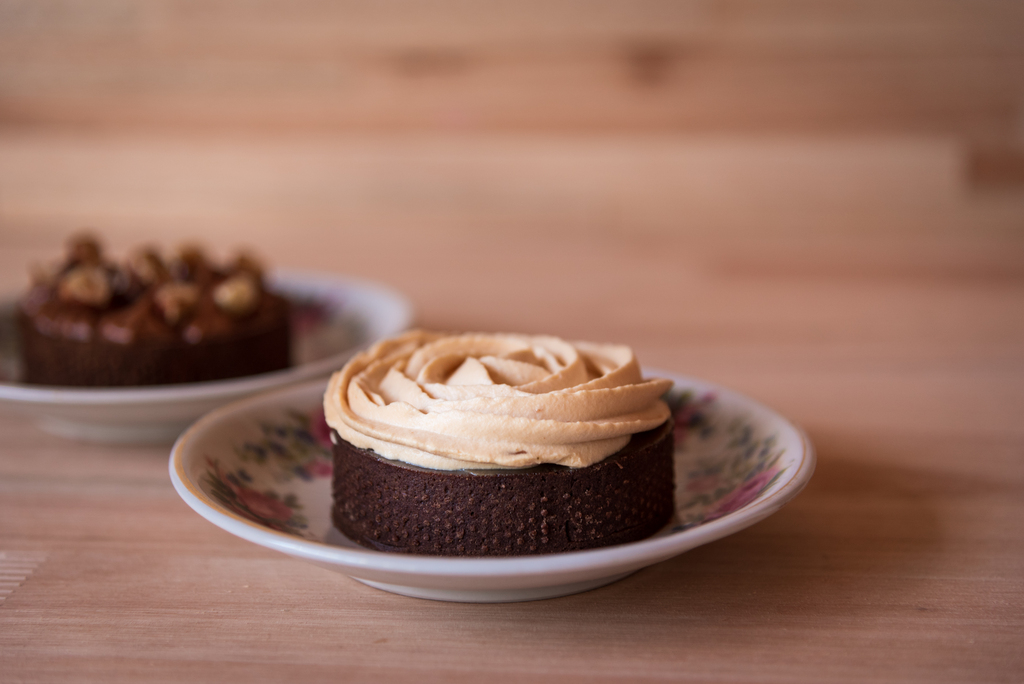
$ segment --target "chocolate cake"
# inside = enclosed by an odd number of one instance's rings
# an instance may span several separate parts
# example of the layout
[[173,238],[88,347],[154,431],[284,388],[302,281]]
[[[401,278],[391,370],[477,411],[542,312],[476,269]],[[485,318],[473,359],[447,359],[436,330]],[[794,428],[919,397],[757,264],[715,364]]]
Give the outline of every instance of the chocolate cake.
[[572,551],[635,541],[651,536],[668,522],[673,512],[673,443],[670,421],[657,429],[634,435],[625,448],[596,464],[581,469],[547,464],[521,470],[478,470],[444,471],[431,470],[384,459],[369,450],[356,448],[334,433],[333,520],[336,527],[352,540],[376,550],[451,556],[509,556]]
[[672,384],[669,380],[643,378],[632,351],[624,346],[566,342],[554,337],[481,334],[448,335],[412,330],[357,355],[331,379],[324,397],[325,418],[332,431],[334,461],[332,518],[337,529],[359,544],[382,551],[450,556],[510,556],[582,550],[641,540],[666,525],[673,513],[673,431],[669,410],[662,397]]
[[288,301],[264,288],[261,269],[251,257],[242,256],[224,268],[212,264],[197,248],[185,248],[166,262],[152,249],[139,250],[123,265],[106,259],[95,238],[80,235],[71,241],[65,261],[53,268],[37,270],[32,288],[21,300],[17,315],[22,351],[22,382],[62,386],[128,386],[173,384],[231,378],[287,368],[290,354]]

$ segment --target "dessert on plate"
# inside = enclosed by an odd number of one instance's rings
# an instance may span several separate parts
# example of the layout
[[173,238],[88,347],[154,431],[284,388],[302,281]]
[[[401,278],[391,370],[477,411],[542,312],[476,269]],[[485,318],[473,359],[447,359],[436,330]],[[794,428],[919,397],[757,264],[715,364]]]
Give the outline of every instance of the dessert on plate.
[[94,237],[81,235],[70,239],[64,261],[49,268],[36,268],[31,287],[18,304],[17,319],[21,345],[22,382],[61,386],[138,386],[196,382],[237,377],[287,368],[290,362],[289,307],[285,299],[265,289],[261,267],[250,257],[243,255],[226,265],[213,264],[197,247],[184,247],[167,260],[151,247],[137,250],[123,264],[109,260]]
[[673,515],[673,438],[670,411],[662,397],[673,384],[668,379],[643,379],[633,352],[627,346],[564,341],[555,337],[495,334],[445,334],[416,330],[382,342],[356,356],[332,377],[324,398],[324,411],[334,445],[333,522],[340,531],[363,546],[384,551],[453,556],[511,556],[588,549],[644,539],[661,529]]

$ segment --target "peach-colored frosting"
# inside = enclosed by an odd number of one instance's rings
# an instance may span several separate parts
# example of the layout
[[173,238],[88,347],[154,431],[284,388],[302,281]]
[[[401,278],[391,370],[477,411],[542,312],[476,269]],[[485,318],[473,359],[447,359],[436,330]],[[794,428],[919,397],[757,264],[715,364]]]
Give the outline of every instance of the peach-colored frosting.
[[436,470],[530,467],[544,462],[579,468],[594,464],[623,448],[633,434],[655,428],[669,418],[669,409],[661,397],[673,384],[665,379],[644,380],[632,350],[626,346],[564,341],[555,337],[500,334],[469,334],[451,335],[415,330],[379,343],[356,356],[332,377],[323,401],[327,423],[352,445],[372,450],[386,458]]

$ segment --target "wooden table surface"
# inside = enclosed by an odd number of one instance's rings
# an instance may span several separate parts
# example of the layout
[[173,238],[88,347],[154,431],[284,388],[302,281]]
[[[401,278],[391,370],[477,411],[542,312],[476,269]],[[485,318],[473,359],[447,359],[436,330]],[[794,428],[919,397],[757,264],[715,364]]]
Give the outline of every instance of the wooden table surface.
[[105,2],[0,3],[0,291],[13,295],[25,285],[28,265],[54,257],[68,232],[93,225],[116,253],[138,243],[201,239],[217,254],[248,244],[274,265],[379,279],[409,296],[419,325],[442,329],[528,332],[630,344],[644,363],[722,383],[772,406],[808,430],[820,459],[808,488],[780,512],[753,527],[585,594],[531,603],[492,605],[441,603],[395,596],[240,540],[202,520],[177,497],[167,477],[168,446],[100,446],[51,437],[13,414],[0,415],[0,682],[528,681],[861,682],[1024,682],[1024,15],[1016,2],[611,2],[592,12],[566,1],[514,12],[435,2],[400,21],[375,5],[298,3],[287,12],[268,3]]

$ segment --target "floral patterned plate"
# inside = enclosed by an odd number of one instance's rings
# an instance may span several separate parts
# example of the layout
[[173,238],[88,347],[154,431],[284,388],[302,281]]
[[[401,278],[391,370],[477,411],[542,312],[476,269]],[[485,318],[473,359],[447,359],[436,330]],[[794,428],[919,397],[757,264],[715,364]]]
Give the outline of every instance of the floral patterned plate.
[[665,529],[647,540],[593,550],[510,558],[448,558],[387,553],[361,548],[332,527],[330,477],[332,466],[328,433],[321,407],[324,381],[310,382],[237,402],[208,414],[180,436],[171,453],[169,468],[174,487],[187,504],[212,523],[242,538],[350,576],[371,586],[409,596],[450,601],[497,602],[532,600],[572,594],[605,585],[645,567],[750,526],[779,509],[805,486],[814,469],[814,450],[802,431],[773,411],[737,393],[700,381],[653,370],[649,374],[672,378],[676,385],[667,397],[676,417],[676,517]]
[[20,361],[15,331],[13,303],[0,307],[0,409],[22,413],[37,421],[43,430],[70,438],[104,442],[171,442],[190,424],[210,410],[246,396],[327,375],[342,365],[356,350],[376,340],[404,330],[411,322],[411,306],[404,297],[375,282],[302,272],[277,272],[271,276],[271,287],[292,301],[292,367],[284,370],[231,379],[172,385],[135,387],[77,388],[41,386],[15,382]]

